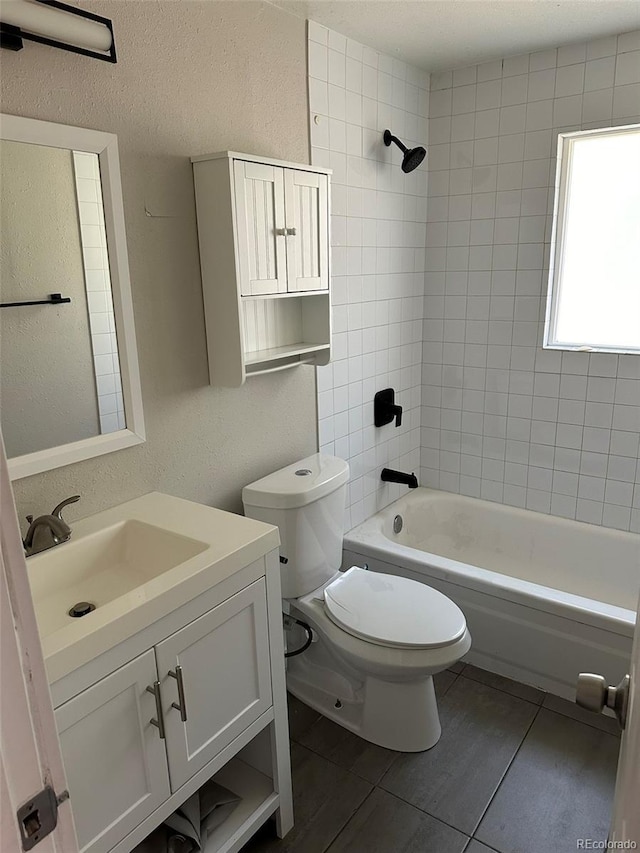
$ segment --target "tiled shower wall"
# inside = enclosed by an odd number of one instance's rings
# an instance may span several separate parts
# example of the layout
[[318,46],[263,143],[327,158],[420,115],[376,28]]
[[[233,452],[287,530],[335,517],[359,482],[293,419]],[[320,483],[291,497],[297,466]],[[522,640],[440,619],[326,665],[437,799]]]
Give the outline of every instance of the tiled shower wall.
[[88,307],[101,434],[105,434],[126,428],[120,369],[111,286],[111,280],[107,247],[99,163],[97,155],[91,153],[74,151],[73,158]]
[[429,177],[422,399],[422,484],[584,521],[640,532],[640,355],[569,353],[541,349],[552,215],[556,139],[559,132],[640,122],[640,31],[431,75],[428,172]]
[[[385,466],[418,473],[420,458],[421,373],[425,259],[426,163],[407,176],[400,169],[402,154],[396,147],[386,149],[381,138],[386,127],[411,147],[427,144],[428,74],[309,22],[309,87],[312,164],[332,168],[332,255],[333,343],[332,364],[318,369],[319,450],[347,459],[351,468],[346,525],[348,529],[398,497],[407,488],[380,483],[380,471]],[[373,426],[373,400],[375,392],[390,386],[396,388],[397,400],[404,408],[402,427],[390,425],[377,429]]]

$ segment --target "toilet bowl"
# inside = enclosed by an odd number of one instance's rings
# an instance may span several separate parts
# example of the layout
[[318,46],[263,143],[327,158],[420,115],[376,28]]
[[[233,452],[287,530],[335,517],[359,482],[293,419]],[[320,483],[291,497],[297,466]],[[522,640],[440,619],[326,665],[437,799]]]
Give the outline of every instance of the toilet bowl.
[[[290,692],[325,715],[369,741],[392,750],[412,752],[430,749],[438,740],[441,732],[433,683],[433,675],[453,665],[469,650],[471,642],[462,611],[442,594],[418,582],[353,567],[338,575],[318,590],[289,603],[292,615],[307,623],[313,631],[315,640],[305,654],[289,659],[286,681]],[[381,589],[377,612],[371,610],[372,598],[362,594],[370,584]],[[332,612],[336,593],[346,593],[345,598]],[[418,623],[413,617],[422,608],[422,617]],[[340,589],[352,581],[353,589]],[[395,619],[383,619],[393,611]]]
[[[342,459],[316,454],[244,488],[243,497],[246,515],[278,525],[281,537],[281,573],[286,630],[288,691],[316,710],[372,743],[394,750],[410,752],[427,750],[438,741],[441,731],[432,676],[456,663],[470,648],[471,640],[462,611],[445,595],[417,581],[353,567],[341,573],[342,522],[348,466]],[[305,642],[310,629],[312,642]]]

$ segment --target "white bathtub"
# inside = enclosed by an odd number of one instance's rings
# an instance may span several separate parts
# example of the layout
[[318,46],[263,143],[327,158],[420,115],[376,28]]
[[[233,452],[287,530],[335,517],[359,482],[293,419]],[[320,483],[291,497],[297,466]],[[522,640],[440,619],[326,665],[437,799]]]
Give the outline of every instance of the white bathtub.
[[[436,588],[455,601],[465,613],[472,637],[472,648],[465,660],[497,673],[531,684],[563,697],[574,699],[577,674],[582,671],[599,672],[615,685],[628,670],[640,583],[640,536],[439,491],[419,487],[349,532],[344,539],[344,566],[368,564],[369,569],[413,578]],[[404,520],[401,532],[395,535],[392,525],[397,514]]]

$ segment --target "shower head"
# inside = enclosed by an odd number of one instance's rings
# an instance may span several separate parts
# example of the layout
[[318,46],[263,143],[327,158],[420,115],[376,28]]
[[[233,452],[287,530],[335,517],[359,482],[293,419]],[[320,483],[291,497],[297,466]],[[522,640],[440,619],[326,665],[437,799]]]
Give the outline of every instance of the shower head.
[[390,130],[386,129],[383,137],[385,146],[390,146],[393,141],[401,150],[404,155],[401,167],[404,172],[408,173],[412,171],[420,165],[426,155],[426,149],[420,146],[409,150],[399,139],[391,134]]

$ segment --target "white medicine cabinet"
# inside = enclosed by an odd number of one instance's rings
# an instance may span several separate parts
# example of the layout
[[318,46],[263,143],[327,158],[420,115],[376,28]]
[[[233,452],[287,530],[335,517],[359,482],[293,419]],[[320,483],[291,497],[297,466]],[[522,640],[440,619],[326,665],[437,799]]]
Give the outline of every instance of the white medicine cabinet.
[[211,385],[240,386],[249,375],[277,371],[303,363],[322,365],[330,360],[331,318],[329,259],[329,170],[230,152],[191,158],[193,163],[210,378]]

